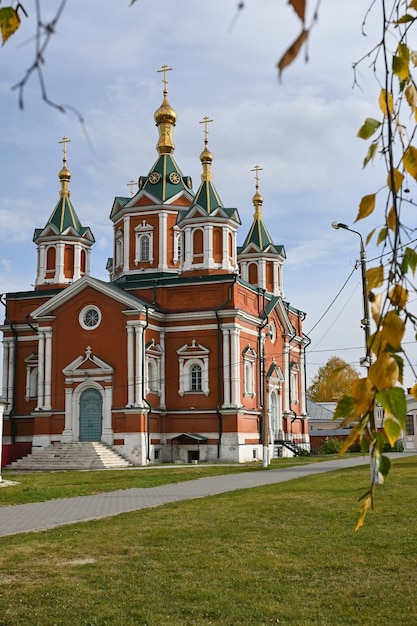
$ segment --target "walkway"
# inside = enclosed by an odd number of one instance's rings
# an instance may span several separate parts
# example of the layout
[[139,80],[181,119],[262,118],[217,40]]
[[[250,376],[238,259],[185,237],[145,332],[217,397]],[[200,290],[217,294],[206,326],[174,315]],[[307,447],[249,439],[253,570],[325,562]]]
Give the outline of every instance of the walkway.
[[[293,467],[202,478],[191,481],[150,488],[135,488],[104,493],[88,496],[81,496],[28,504],[0,507],[0,536],[6,536],[20,533],[41,531],[72,523],[99,519],[145,508],[153,507],[172,502],[215,495],[231,491],[279,483],[310,475],[367,464],[369,460],[365,457],[338,459]],[[390,454],[390,458],[404,458],[404,453]]]

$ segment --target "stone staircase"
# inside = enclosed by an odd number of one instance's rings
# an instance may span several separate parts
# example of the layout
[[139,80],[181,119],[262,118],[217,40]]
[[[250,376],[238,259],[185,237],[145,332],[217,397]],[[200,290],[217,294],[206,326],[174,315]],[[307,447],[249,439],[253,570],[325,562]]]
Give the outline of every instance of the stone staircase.
[[106,444],[97,442],[76,442],[72,443],[56,443],[28,455],[8,465],[7,469],[19,471],[52,470],[93,470],[129,467],[132,464]]

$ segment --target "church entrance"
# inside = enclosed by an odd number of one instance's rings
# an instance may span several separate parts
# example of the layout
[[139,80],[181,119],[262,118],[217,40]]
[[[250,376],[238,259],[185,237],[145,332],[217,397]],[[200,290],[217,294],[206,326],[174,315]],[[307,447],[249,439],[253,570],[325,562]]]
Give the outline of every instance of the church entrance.
[[93,388],[88,388],[81,393],[80,400],[80,412],[79,435],[79,440],[84,442],[88,441],[93,442],[101,441],[102,431],[102,397],[99,391]]

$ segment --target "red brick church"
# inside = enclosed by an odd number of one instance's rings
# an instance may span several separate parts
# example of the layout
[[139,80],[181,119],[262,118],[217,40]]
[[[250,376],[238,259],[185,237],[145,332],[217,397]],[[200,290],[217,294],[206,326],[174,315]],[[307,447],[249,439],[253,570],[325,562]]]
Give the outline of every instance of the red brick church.
[[136,193],[130,197],[115,197],[110,213],[114,236],[112,256],[108,261],[109,280],[105,282],[90,276],[90,257],[95,238],[89,227],[82,225],[82,207],[75,209],[70,198],[70,172],[67,166],[67,139],[63,138],[63,166],[59,173],[60,186],[58,202],[43,227],[35,230],[33,241],[37,249],[36,283],[33,290],[6,294],[3,346],[4,451],[7,461],[58,442],[103,441],[136,465],[165,462],[218,461],[245,462],[261,458],[266,445],[270,455],[292,454],[281,441],[293,441],[309,449],[309,440],[306,414],[305,349],[309,342],[301,329],[305,314],[286,302],[283,291],[283,264],[286,256],[283,245],[274,243],[265,225],[262,212],[263,199],[259,191],[259,166],[255,166],[254,214],[242,246],[238,246],[239,210],[225,207],[214,184],[211,170],[213,158],[208,145],[208,118],[204,118],[204,146],[200,158],[201,183],[194,192],[191,177],[184,175],[174,159],[173,132],[177,117],[168,100],[165,66],[163,100],[154,117],[158,129],[157,158],[147,174],[139,176]]

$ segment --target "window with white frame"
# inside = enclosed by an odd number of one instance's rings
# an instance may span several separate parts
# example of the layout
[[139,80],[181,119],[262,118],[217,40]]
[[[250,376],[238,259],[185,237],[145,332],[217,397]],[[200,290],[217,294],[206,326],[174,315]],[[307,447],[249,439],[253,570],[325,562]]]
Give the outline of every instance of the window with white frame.
[[179,357],[179,395],[182,396],[187,393],[202,393],[205,395],[209,395],[209,350],[205,347],[193,340],[191,345],[186,344],[176,351]]
[[25,398],[28,402],[30,399],[37,398],[38,384],[38,359],[37,355],[33,354],[25,359],[26,365],[26,389]]
[[298,395],[299,375],[299,367],[297,363],[291,363],[290,383],[291,389],[291,403],[295,404],[298,403],[298,399],[299,399]]
[[202,391],[202,369],[200,364],[194,363],[190,368],[190,374],[189,372],[190,379],[189,384],[190,382],[190,391],[194,392],[198,392]]
[[243,352],[244,374],[244,395],[253,397],[255,394],[255,365],[257,354],[255,350],[248,345]]
[[146,262],[153,263],[153,234],[154,228],[144,220],[141,224],[134,229],[136,241],[135,246],[135,263],[136,265],[141,262]]
[[159,395],[161,391],[161,359],[163,351],[160,344],[156,343],[155,339],[153,339],[145,346],[146,354],[146,383],[147,393],[154,393]]

